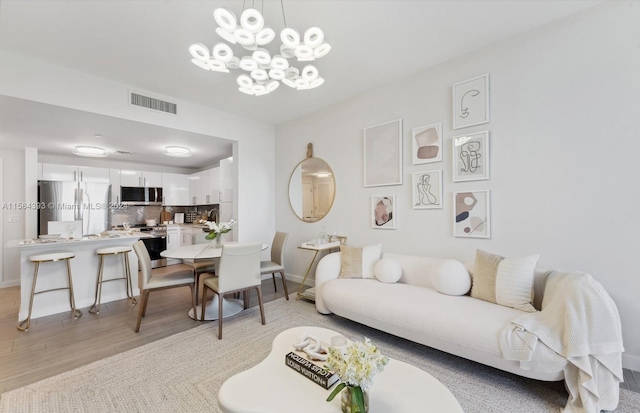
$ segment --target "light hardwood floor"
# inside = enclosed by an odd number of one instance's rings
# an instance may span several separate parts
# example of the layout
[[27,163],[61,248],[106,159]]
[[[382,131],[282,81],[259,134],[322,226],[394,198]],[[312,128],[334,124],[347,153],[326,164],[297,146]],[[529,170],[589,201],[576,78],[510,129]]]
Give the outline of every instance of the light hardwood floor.
[[[29,332],[17,331],[17,316],[20,304],[19,287],[0,289],[0,393],[24,386],[37,381],[140,346],[201,325],[200,321],[193,321],[186,314],[191,304],[189,289],[185,287],[153,292],[139,334],[134,332],[138,306],[131,306],[127,299],[101,305],[100,315],[91,314],[83,307],[83,317],[75,320],[70,316],[70,312],[32,320]],[[281,282],[277,279],[278,291],[275,291],[271,278],[262,282],[263,295],[266,302],[281,298],[284,294]],[[640,393],[640,373],[625,369],[622,387]],[[290,299],[295,299],[298,283],[288,282]],[[258,305],[254,292],[251,301],[252,306]]]

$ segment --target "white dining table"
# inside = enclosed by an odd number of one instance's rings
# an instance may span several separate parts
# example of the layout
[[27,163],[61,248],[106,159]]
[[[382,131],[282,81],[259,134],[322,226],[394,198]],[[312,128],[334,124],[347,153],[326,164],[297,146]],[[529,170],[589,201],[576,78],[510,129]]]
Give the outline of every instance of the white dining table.
[[[174,249],[162,251],[160,256],[168,258],[198,261],[199,260],[220,258],[222,253],[222,247],[215,247],[214,243],[203,243],[184,246]],[[204,320],[216,320],[219,318],[218,309],[218,303],[219,297],[215,293],[213,299],[205,304],[203,303],[196,305],[196,315],[193,309],[189,309],[189,317],[195,320],[199,320],[203,304],[205,308]],[[244,309],[244,304],[242,300],[238,299],[223,298],[223,317],[225,318],[236,314],[240,312]],[[262,250],[268,249],[268,244],[262,243]],[[227,244],[236,244],[236,242],[227,242]]]

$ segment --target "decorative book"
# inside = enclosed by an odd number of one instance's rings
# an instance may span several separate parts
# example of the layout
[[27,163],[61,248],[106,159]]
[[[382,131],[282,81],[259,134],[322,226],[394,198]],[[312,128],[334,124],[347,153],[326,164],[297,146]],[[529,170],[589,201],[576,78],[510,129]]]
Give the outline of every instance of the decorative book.
[[312,381],[326,389],[328,389],[339,380],[339,376],[335,373],[326,370],[321,366],[294,352],[289,352],[285,357],[285,364],[292,369]]

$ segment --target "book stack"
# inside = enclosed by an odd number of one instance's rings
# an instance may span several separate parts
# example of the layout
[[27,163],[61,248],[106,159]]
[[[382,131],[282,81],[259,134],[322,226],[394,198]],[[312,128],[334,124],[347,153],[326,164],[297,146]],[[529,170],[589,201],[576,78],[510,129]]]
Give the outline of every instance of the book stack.
[[334,384],[339,380],[339,376],[337,374],[324,369],[321,365],[309,360],[303,356],[295,353],[296,352],[290,352],[285,357],[285,364],[292,369],[310,380],[326,389],[330,388]]

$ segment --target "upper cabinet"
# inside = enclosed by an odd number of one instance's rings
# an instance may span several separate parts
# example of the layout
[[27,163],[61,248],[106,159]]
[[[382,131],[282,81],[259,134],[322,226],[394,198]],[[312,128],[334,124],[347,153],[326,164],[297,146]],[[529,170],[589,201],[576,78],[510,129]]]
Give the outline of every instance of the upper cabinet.
[[189,198],[189,186],[188,175],[182,174],[166,173],[162,173],[162,182],[164,201],[164,205],[171,206],[183,206],[190,205]]
[[219,201],[224,203],[233,202],[233,161],[231,158],[227,158],[220,161],[219,182],[219,186],[220,196]]
[[131,187],[162,187],[162,173],[158,172],[153,172],[129,170],[120,170],[120,186]]
[[59,181],[88,182],[110,183],[109,169],[103,168],[54,164],[42,163],[42,180]]

